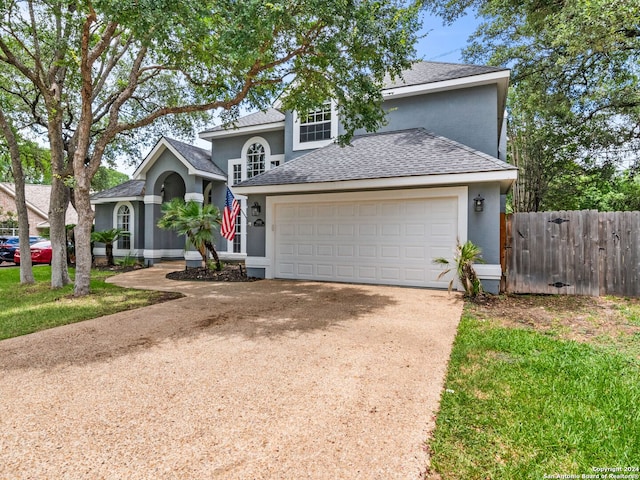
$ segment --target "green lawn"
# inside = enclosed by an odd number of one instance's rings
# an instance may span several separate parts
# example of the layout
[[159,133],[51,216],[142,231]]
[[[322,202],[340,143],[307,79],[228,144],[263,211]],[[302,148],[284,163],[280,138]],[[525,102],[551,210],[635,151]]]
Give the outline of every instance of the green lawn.
[[[37,284],[25,286],[19,284],[19,268],[0,268],[0,295],[2,308],[0,310],[0,340],[18,336],[49,328],[94,318],[105,315],[141,307],[181,296],[161,292],[127,289],[105,283],[106,278],[113,275],[113,271],[92,271],[91,289],[92,293],[84,298],[73,298],[73,284],[61,289],[52,290],[49,283],[51,270],[49,266],[38,266],[33,269]],[[75,274],[72,269],[69,274]]]
[[[528,479],[561,478],[553,475],[578,475],[572,478],[593,478],[586,475],[604,475],[596,478],[610,478],[608,473],[597,472],[596,468],[621,468],[615,475],[623,474],[640,476],[640,330],[638,326],[639,302],[621,299],[593,300],[558,300],[553,297],[534,297],[522,300],[529,303],[528,314],[500,307],[484,309],[471,304],[466,306],[454,346],[433,438],[429,442],[432,455],[432,469],[445,479]],[[563,304],[564,308],[556,309],[555,304]],[[572,306],[566,302],[578,302]]]

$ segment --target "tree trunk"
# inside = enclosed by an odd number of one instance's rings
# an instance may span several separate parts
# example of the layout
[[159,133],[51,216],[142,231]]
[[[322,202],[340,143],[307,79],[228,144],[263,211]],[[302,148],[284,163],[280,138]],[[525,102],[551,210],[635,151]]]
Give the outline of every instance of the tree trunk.
[[19,246],[21,254],[20,267],[20,284],[31,284],[35,283],[32,266],[29,237],[29,227],[28,210],[26,205],[24,173],[22,167],[18,143],[13,131],[1,108],[0,110],[0,129],[3,133],[8,145],[10,154],[12,171],[14,179],[15,191],[15,202],[19,225]]
[[114,266],[115,262],[114,263],[113,250],[113,242],[109,242],[105,243],[105,249],[107,260],[108,266]]
[[89,294],[90,290],[90,283],[92,259],[91,244],[91,233],[94,217],[94,213],[91,207],[89,189],[83,186],[78,185],[74,190],[75,202],[78,213],[78,223],[75,228],[76,252],[76,269],[74,295],[81,296]]
[[52,184],[49,215],[50,233],[50,238],[52,246],[52,260],[51,283],[51,288],[60,288],[72,282],[68,273],[67,263],[66,224],[66,211],[68,207],[68,197],[69,193],[68,189],[61,178],[54,176],[52,180]]
[[69,190],[65,183],[66,175],[64,147],[62,140],[62,117],[58,102],[50,99],[47,106],[49,111],[55,112],[55,117],[49,122],[48,129],[49,146],[51,154],[52,180],[49,215],[50,233],[50,238],[52,246],[51,283],[51,288],[61,288],[71,282],[68,272],[67,259],[66,230],[66,213],[69,201]]

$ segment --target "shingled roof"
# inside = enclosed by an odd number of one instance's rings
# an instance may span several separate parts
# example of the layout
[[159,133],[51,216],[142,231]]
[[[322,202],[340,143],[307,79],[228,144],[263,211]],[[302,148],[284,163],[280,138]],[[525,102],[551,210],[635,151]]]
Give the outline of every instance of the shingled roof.
[[91,198],[92,200],[112,198],[128,198],[145,196],[145,180],[130,180],[121,184],[106,190],[101,191],[92,195]]
[[508,71],[508,69],[496,67],[464,64],[458,64],[439,62],[417,62],[409,69],[403,71],[401,75],[393,80],[389,77],[385,78],[383,89],[387,89],[407,86],[427,84],[431,83],[451,80],[504,71]]
[[219,167],[212,162],[210,151],[167,137],[163,138],[188,162],[197,170],[214,174],[226,177],[226,173],[222,171]]
[[271,107],[270,109],[250,114],[239,118],[234,122],[230,124],[220,125],[202,132],[203,133],[213,132],[225,130],[231,130],[239,128],[276,123],[284,121],[285,115],[279,110]]
[[240,183],[238,187],[315,183],[416,176],[488,172],[516,170],[516,168],[496,158],[441,136],[429,132],[422,128],[363,135],[354,137],[349,146],[341,147],[335,143],[297,158],[269,171]]

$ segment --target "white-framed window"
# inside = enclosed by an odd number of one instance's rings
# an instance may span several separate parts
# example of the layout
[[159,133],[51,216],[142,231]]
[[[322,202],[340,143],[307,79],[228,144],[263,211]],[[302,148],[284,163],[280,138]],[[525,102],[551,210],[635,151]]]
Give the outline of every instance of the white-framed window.
[[278,154],[273,155],[269,144],[263,137],[255,136],[247,140],[244,144],[241,150],[241,157],[228,160],[228,184],[231,186],[236,185],[245,180],[276,167],[284,161],[284,154]]
[[338,131],[337,110],[334,102],[326,102],[322,107],[310,112],[303,118],[299,117],[295,111],[293,114],[294,125],[293,132],[293,150],[302,150],[319,148],[329,144],[337,137]]
[[265,148],[263,144],[258,142],[256,142],[249,145],[246,154],[246,161],[247,179],[265,172]]
[[134,240],[134,210],[132,204],[129,202],[120,202],[115,206],[114,211],[113,226],[129,234],[127,235],[121,235],[114,246],[114,254],[120,255],[124,255],[128,254],[135,243]]
[[233,164],[232,169],[233,169],[232,174],[232,182],[231,180],[232,185],[236,185],[242,181],[242,163],[240,162],[238,163]]

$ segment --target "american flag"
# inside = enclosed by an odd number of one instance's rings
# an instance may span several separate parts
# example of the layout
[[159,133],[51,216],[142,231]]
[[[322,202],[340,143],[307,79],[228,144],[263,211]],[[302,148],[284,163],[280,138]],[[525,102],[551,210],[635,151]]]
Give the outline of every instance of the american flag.
[[231,241],[235,238],[235,224],[236,218],[240,210],[240,204],[234,197],[229,188],[227,187],[225,204],[222,217],[222,223],[220,232],[223,237]]

